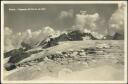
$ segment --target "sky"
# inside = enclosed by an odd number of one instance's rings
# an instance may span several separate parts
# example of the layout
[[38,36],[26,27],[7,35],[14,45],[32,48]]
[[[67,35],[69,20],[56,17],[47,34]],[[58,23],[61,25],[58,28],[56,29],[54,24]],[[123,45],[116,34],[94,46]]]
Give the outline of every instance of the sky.
[[[118,4],[100,4],[96,5],[96,4],[77,5],[73,4],[67,5],[34,5],[36,4],[30,5],[22,5],[24,4],[18,5],[15,4],[15,5],[11,4],[13,5],[5,5],[5,26],[9,27],[15,31],[15,32],[24,31],[27,29],[31,29],[34,30],[47,26],[49,26],[55,29],[63,30],[69,28],[75,24],[75,20],[76,14],[79,14],[80,12],[80,10],[87,11],[87,14],[91,14],[98,13],[100,17],[106,21],[108,21],[111,16],[112,16],[113,12],[115,12],[118,6],[116,5]],[[45,8],[45,10],[37,11],[31,11],[33,10],[25,11],[17,11],[19,10],[14,11],[10,11],[9,8],[11,9],[14,8],[16,9],[21,8]],[[60,18],[61,14],[65,14],[67,13],[71,13],[71,15],[66,15],[68,16],[64,18]],[[61,16],[63,17],[63,15]],[[106,24],[107,26],[107,23]]]
[[60,4],[34,4],[5,4],[4,7],[4,26],[5,34],[4,32],[5,40],[5,51],[16,48],[20,46],[21,42],[25,42],[29,44],[32,44],[42,40],[46,38],[48,35],[53,34],[58,34],[58,35],[68,30],[77,29],[88,32],[92,32],[94,35],[99,37],[101,36],[108,35],[112,35],[117,32],[118,33],[123,35],[124,33],[124,5],[122,4]]

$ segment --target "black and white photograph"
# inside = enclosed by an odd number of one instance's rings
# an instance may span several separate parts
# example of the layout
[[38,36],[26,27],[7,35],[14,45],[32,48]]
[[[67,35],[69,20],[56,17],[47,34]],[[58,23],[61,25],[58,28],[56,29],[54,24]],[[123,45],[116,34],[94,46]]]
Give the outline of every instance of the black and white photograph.
[[1,50],[1,69],[2,79],[3,83],[55,83],[96,83],[94,82],[101,83],[126,83],[127,75],[126,77],[127,71],[127,1],[96,1],[55,1],[57,2],[51,1],[36,1],[38,2],[32,1],[15,1],[9,2],[4,0],[1,5]]

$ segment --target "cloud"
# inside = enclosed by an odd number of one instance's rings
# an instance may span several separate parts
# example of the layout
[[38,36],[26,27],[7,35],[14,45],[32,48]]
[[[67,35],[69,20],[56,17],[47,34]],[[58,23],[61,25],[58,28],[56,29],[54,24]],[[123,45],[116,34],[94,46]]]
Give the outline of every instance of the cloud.
[[75,25],[73,29],[81,30],[83,32],[90,33],[94,36],[99,39],[100,39],[104,38],[102,37],[106,35],[106,30],[107,28],[105,26],[105,22],[106,22],[104,18],[100,17],[101,16],[97,13],[91,14],[87,14],[86,11],[80,11],[80,13],[78,14],[76,14]]
[[12,34],[13,34],[12,30],[8,27],[7,26],[4,30],[5,34],[4,32],[4,50],[5,52],[10,50],[14,49],[14,47],[11,39],[13,39]]
[[124,32],[124,5],[122,4],[118,4],[118,8],[112,15],[109,21],[109,25],[110,31],[109,29],[110,33],[109,31],[110,35],[112,35],[116,32],[120,33],[121,34],[125,33]]
[[59,17],[60,19],[69,18],[69,17],[72,18],[74,13],[75,12],[71,9],[67,11],[61,11],[59,15]]
[[15,49],[19,47],[20,47],[21,36],[21,32],[17,33],[14,32],[10,29],[12,28],[6,27],[5,26],[4,33],[4,52],[11,51],[9,50]]
[[76,14],[76,19],[75,23],[76,21],[76,26],[79,28],[83,28],[81,29],[85,28],[88,29],[92,29],[90,30],[97,28],[97,24],[96,23],[99,19],[100,18],[98,13],[90,14],[86,14],[86,13],[84,10],[82,13],[82,11],[78,14]]

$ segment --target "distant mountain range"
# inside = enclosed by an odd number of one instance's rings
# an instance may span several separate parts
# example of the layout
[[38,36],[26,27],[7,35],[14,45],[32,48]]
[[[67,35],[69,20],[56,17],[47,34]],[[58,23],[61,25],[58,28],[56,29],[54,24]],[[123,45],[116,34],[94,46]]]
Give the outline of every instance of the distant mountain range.
[[83,39],[87,37],[88,39],[86,40],[123,40],[124,38],[124,36],[118,33],[116,33],[112,36],[109,35],[105,36],[103,37],[105,38],[99,39],[95,36],[90,33],[80,32],[82,31],[76,30],[75,31],[67,32],[69,33],[64,33],[59,36],[55,38],[48,37],[48,38],[40,42],[41,43],[37,46],[42,46],[42,48],[46,48],[51,47],[56,45],[60,42],[65,41],[74,41],[85,40]]

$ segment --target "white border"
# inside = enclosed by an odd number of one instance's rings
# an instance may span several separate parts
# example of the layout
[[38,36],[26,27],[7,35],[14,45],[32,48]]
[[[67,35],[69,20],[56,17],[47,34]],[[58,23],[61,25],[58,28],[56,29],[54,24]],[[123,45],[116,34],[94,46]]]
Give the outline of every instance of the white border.
[[[127,16],[127,4],[126,5],[125,9],[124,9],[124,28],[126,29],[124,31],[125,31],[124,33],[126,34],[124,36],[126,37],[124,38],[124,54],[125,56],[124,56],[124,62],[125,62],[125,65],[124,65],[124,71],[125,73],[124,73],[125,75],[124,75],[124,79],[126,81],[126,83],[128,83],[128,79],[127,79],[127,71],[128,71],[127,65],[128,66],[127,63],[128,63],[127,61],[128,61],[128,57],[127,56],[128,56],[127,49],[128,48],[127,44],[128,40],[127,40],[127,35],[128,35],[127,32],[128,30],[127,29],[128,28],[128,25],[127,25],[127,18],[128,18]],[[127,3],[127,2],[126,2]]]
[[[115,84],[120,83],[127,83],[127,1],[2,1],[1,4],[1,33],[2,31],[1,36],[1,83],[117,83]],[[125,60],[125,64],[124,67],[125,65],[124,73],[125,71],[124,76],[124,81],[68,81],[70,82],[62,81],[7,81],[3,80],[3,59],[2,61],[3,57],[3,55],[4,45],[3,47],[4,43],[4,4],[117,4],[120,3],[124,3],[126,5],[124,13],[125,15],[124,20],[125,18],[125,36],[124,43],[125,47],[124,45],[125,58],[124,56]]]

